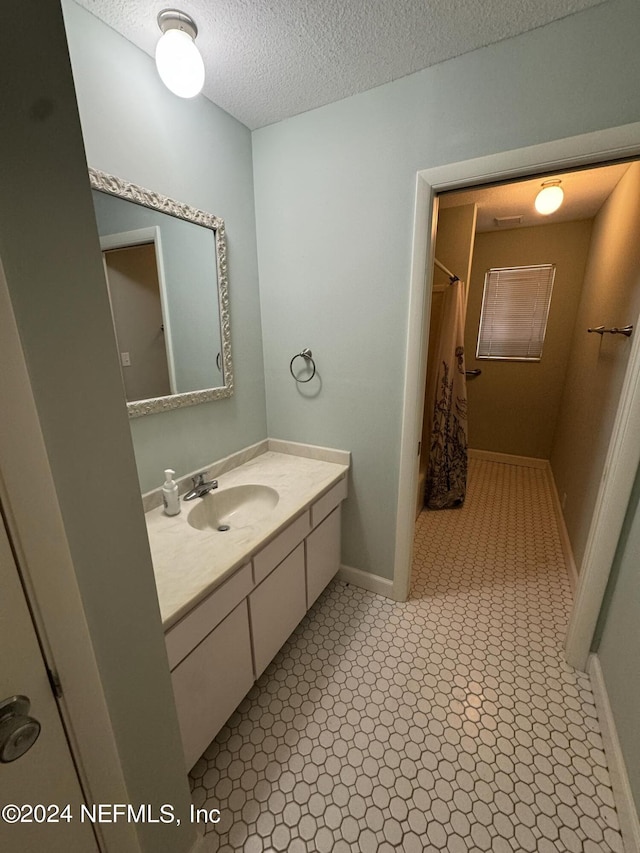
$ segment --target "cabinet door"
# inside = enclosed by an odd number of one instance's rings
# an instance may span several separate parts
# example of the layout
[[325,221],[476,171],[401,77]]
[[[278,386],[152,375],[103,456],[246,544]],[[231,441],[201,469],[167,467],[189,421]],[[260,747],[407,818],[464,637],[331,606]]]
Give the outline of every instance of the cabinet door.
[[247,604],[245,599],[172,671],[172,680],[187,769],[192,767],[242,700],[253,684],[253,671]]
[[294,549],[310,531],[309,512],[305,511],[302,515],[293,521],[259,552],[253,557],[254,579],[256,584],[261,583]]
[[302,542],[249,596],[250,611],[256,673],[256,678],[261,674],[304,616],[306,611],[304,545]]
[[311,510],[311,525],[314,529],[323,519],[327,517],[332,510],[339,506],[342,501],[346,499],[347,495],[347,479],[345,476],[325,494],[312,505]]
[[247,596],[253,587],[251,565],[247,564],[237,571],[198,605],[193,609],[166,633],[165,639],[170,669],[172,670]]
[[307,608],[311,607],[320,594],[339,569],[341,548],[341,511],[339,506],[320,524],[311,532],[306,541],[307,600]]

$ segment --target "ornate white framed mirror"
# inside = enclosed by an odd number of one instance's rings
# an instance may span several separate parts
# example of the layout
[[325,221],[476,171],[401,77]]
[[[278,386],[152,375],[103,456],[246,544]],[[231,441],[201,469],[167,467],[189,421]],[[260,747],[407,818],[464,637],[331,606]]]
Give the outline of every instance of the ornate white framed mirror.
[[229,397],[233,394],[234,383],[231,346],[225,225],[221,218],[93,168],[89,168],[90,179],[129,414],[134,417]]

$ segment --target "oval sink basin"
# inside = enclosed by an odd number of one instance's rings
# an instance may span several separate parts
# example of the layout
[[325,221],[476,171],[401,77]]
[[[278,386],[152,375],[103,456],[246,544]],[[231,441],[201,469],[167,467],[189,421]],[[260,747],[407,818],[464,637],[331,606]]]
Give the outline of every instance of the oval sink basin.
[[254,484],[247,484],[214,491],[199,500],[187,516],[188,523],[194,528],[200,530],[231,530],[246,527],[266,518],[276,506],[279,500],[279,493],[271,487]]

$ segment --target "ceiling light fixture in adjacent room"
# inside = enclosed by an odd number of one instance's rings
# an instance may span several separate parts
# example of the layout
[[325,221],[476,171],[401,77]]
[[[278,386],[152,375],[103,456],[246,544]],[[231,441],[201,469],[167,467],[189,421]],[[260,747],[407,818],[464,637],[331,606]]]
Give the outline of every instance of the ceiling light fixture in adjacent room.
[[564,197],[564,193],[560,185],[561,180],[550,180],[542,183],[542,187],[535,199],[535,207],[538,212],[543,215],[549,215],[557,211],[563,202]]
[[171,92],[182,98],[191,98],[200,93],[204,85],[205,71],[203,59],[195,43],[197,28],[192,18],[184,13],[173,9],[165,9],[158,14],[158,24],[163,33],[156,47],[155,58],[158,72],[163,82]]

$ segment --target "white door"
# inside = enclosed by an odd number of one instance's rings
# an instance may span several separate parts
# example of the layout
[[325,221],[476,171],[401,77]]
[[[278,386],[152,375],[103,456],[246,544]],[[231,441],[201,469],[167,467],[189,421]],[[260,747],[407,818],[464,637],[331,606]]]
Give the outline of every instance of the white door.
[[[0,850],[4,853],[97,853],[98,848],[91,824],[80,820],[80,806],[84,799],[53,694],[4,523],[0,514]],[[31,747],[18,758],[6,761],[29,745],[36,727],[23,717],[1,718],[8,708],[1,708],[4,701],[15,696],[26,696],[30,701],[30,708],[26,715],[41,725],[40,733]],[[6,732],[9,725],[17,727],[13,737]],[[14,823],[17,814],[22,818]],[[68,803],[70,809],[62,811]]]

